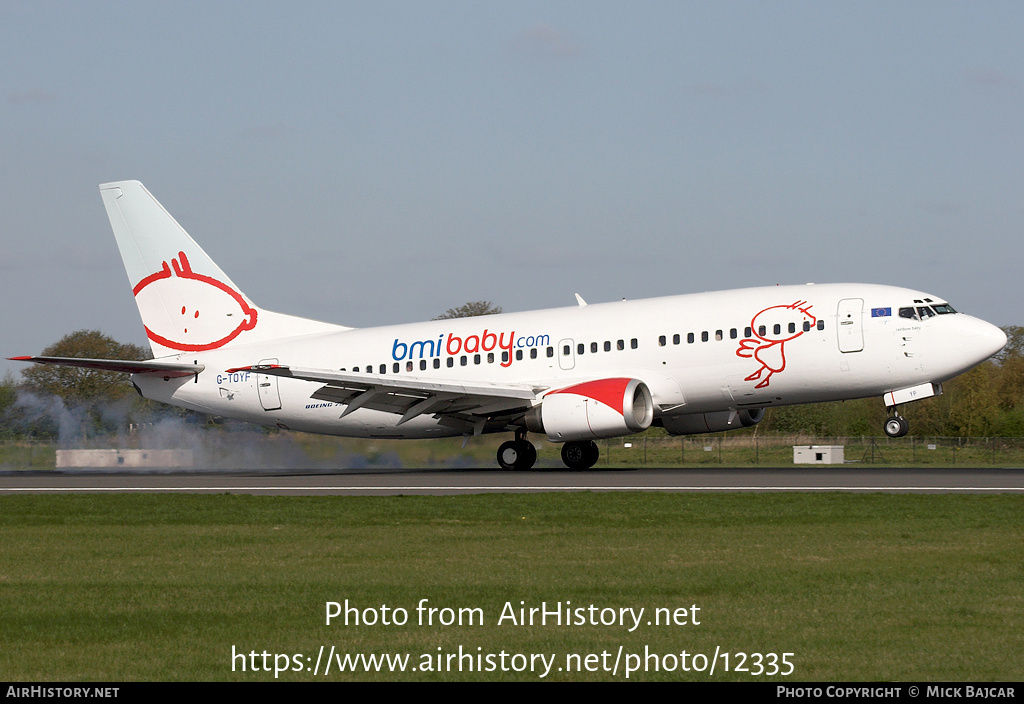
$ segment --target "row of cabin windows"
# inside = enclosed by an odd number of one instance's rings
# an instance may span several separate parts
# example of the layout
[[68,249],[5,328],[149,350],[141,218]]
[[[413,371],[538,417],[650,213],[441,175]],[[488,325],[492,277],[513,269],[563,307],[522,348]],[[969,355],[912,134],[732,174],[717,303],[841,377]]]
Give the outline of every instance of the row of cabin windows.
[[[368,365],[362,368],[358,366],[352,368],[353,372],[373,373],[373,365]],[[484,362],[484,356],[480,354],[473,354],[472,359],[473,365],[478,365]],[[415,371],[415,362],[408,359],[405,363],[405,371],[410,372]],[[459,360],[459,366],[469,366],[469,355],[460,355]],[[523,361],[526,352],[522,349],[516,349],[515,354],[516,361]],[[490,364],[496,362],[495,353],[489,351],[486,355],[486,363]],[[537,359],[539,355],[538,348],[529,348],[529,359]],[[615,348],[620,351],[626,349],[625,340],[621,339],[615,342]],[[441,358],[437,357],[431,359],[433,369],[441,369]],[[598,353],[600,344],[592,341],[589,345],[590,353]],[[424,371],[428,369],[428,360],[420,359],[418,363],[419,370]],[[554,357],[555,352],[554,347],[548,346],[545,350],[545,356],[549,358]],[[401,373],[401,362],[393,362],[392,367],[392,373]],[[580,342],[577,346],[577,354],[585,354],[587,345]],[[446,357],[446,365],[449,369],[456,366],[454,357]],[[501,363],[507,363],[509,359],[509,352],[505,349],[501,354]],[[607,352],[612,350],[612,341],[603,341],[603,349]],[[563,355],[568,356],[572,351],[570,345],[563,345]],[[379,374],[387,374],[387,364],[379,364]],[[638,349],[638,341],[635,337],[630,342],[630,349]],[[340,371],[346,371],[343,367]]]
[[[584,355],[587,351],[588,344],[584,343],[577,343],[577,355]],[[615,342],[615,350],[622,351],[626,349],[626,344],[624,339],[620,339]],[[600,348],[598,342],[589,342],[589,353],[598,353]],[[603,351],[608,352],[612,350],[612,342],[607,340],[603,342]],[[629,342],[630,349],[634,350],[638,348],[638,338],[632,338]],[[563,346],[563,356],[567,356],[571,354],[571,346],[567,344]]]
[[[713,335],[714,341],[721,341],[726,338],[722,329],[714,331]],[[762,325],[757,328],[758,336],[764,338],[768,333],[768,326]],[[709,331],[701,331],[700,336],[701,342],[707,342],[711,339],[712,335]],[[797,326],[795,322],[790,322],[787,327],[788,333],[794,335],[797,331]],[[739,335],[738,328],[730,328],[729,333],[729,339],[737,339]],[[697,334],[691,332],[686,335],[686,343],[695,343]],[[772,329],[772,334],[777,335],[782,334],[782,324],[775,324]],[[672,344],[677,345],[681,344],[681,335],[677,333],[672,336]],[[659,338],[659,346],[666,346],[668,342],[668,337],[662,334]],[[812,326],[810,322],[805,320],[802,326],[803,333],[811,330]],[[752,327],[745,327],[743,337],[750,338],[753,333]],[[817,330],[824,330],[824,321],[819,319],[815,326]]]
[[[495,352],[490,352],[485,355],[477,354],[472,355],[472,364],[478,365],[484,362],[486,356],[486,363],[491,364],[496,361]],[[358,366],[352,368],[353,372],[373,373],[373,365],[367,365],[362,368]],[[460,366],[468,366],[470,362],[469,355],[462,355],[458,358]],[[405,365],[405,372],[411,372],[415,370],[415,364],[413,360],[406,360]],[[428,359],[419,359],[418,365],[420,372],[428,369]],[[431,361],[433,369],[441,369],[441,358],[435,356]],[[453,368],[456,364],[456,357],[446,357],[446,367]],[[392,373],[400,373],[403,365],[399,362],[393,362],[392,367]],[[532,359],[538,359],[538,348],[530,348],[528,356]],[[501,363],[508,363],[510,353],[506,350],[501,352]],[[517,360],[524,360],[524,350],[517,348],[515,355]],[[387,364],[380,364],[378,373],[382,375],[387,373]],[[549,346],[546,350],[546,357],[554,357],[554,348]],[[344,367],[339,371],[347,371]]]
[[[589,353],[597,353],[601,349],[606,352],[612,351],[612,341],[605,340],[602,344],[595,342],[589,342]],[[584,343],[578,343],[576,353],[580,355],[586,354],[588,345]],[[615,341],[615,350],[622,351],[626,349],[624,338]],[[483,354],[472,354],[474,366],[483,363]],[[415,371],[415,364],[411,359],[405,362],[405,371],[410,372]],[[717,342],[725,339],[724,330],[715,330],[714,338]],[[459,366],[469,366],[469,355],[460,355]],[[767,326],[761,324],[758,328],[758,335],[763,338],[767,335]],[[703,330],[700,334],[701,341],[706,342],[711,339],[711,333]],[[538,348],[529,348],[529,359],[538,359]],[[517,349],[514,354],[517,361],[524,360],[524,349]],[[423,371],[428,368],[428,359],[419,359],[419,370]],[[730,328],[728,337],[734,340],[738,338],[738,328]],[[436,357],[432,359],[432,368],[441,369],[441,358]],[[401,373],[401,363],[395,361],[392,366],[392,373]],[[659,346],[665,346],[669,343],[665,334],[658,337]],[[486,355],[486,362],[490,364],[495,362],[495,354],[489,351]],[[455,357],[446,357],[446,366],[452,369],[455,365]],[[687,343],[693,343],[697,340],[695,333],[691,332],[686,335]],[[681,335],[677,333],[672,336],[672,344],[677,345],[681,344]],[[562,352],[565,357],[572,353],[570,344],[564,344]],[[796,323],[790,322],[787,327],[789,334],[796,334]],[[508,363],[509,351],[501,351],[501,363]],[[545,347],[546,358],[554,357],[554,347]],[[773,335],[782,334],[782,324],[774,324]],[[638,349],[638,338],[630,338],[630,349]],[[809,321],[804,321],[802,328],[804,332],[810,331],[812,326]],[[379,364],[379,374],[387,374],[387,364]],[[745,327],[744,336],[749,338],[753,333],[752,327]],[[816,330],[824,330],[824,320],[817,320]],[[373,373],[373,365],[368,365],[362,370],[368,373]],[[352,372],[360,372],[361,368],[357,366],[352,368]]]

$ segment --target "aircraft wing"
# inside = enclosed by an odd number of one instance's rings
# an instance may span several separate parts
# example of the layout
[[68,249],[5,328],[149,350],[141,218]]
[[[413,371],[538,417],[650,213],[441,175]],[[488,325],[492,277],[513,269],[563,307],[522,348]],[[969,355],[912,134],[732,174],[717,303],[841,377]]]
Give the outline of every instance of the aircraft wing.
[[144,374],[149,373],[161,375],[167,378],[193,376],[204,370],[205,366],[201,364],[188,364],[173,362],[163,362],[154,360],[138,361],[36,356],[20,356],[7,359],[14,361],[21,361],[79,367],[104,371],[119,372],[133,374]]
[[464,432],[480,433],[488,421],[506,422],[520,415],[534,405],[533,401],[547,388],[523,385],[479,383],[455,383],[404,375],[396,377],[318,369],[295,368],[283,365],[254,365],[226,370],[230,373],[244,371],[321,383],[321,387],[311,394],[311,398],[347,405],[342,417],[362,407],[401,415],[399,425],[423,414],[438,415],[447,424]]

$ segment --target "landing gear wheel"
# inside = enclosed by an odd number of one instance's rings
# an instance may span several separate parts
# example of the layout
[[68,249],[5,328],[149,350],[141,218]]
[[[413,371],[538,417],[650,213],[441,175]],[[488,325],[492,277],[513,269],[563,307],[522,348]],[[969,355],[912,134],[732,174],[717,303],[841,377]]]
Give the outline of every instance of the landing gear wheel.
[[537,450],[533,444],[525,440],[518,441],[521,446],[520,458],[521,462],[517,464],[516,469],[521,470],[529,470],[535,465],[537,458]]
[[536,449],[529,441],[523,440],[507,441],[500,446],[497,453],[498,464],[505,470],[528,470],[536,463],[537,454]]
[[906,419],[901,416],[895,415],[891,415],[886,421],[884,425],[884,431],[887,436],[894,438],[905,436],[909,430],[909,425]]
[[564,464],[571,470],[581,470],[588,469],[596,464],[599,457],[599,447],[592,441],[571,441],[564,444],[561,451],[561,457]]

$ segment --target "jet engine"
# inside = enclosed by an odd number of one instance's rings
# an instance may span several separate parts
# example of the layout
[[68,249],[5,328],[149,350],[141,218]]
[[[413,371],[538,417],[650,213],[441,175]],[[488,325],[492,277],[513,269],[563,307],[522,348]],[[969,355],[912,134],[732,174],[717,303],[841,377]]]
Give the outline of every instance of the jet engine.
[[636,379],[622,378],[611,378],[586,382],[546,393],[540,405],[531,409],[525,416],[525,424],[530,432],[545,433],[551,441],[559,442],[614,437],[643,431],[651,425],[653,418],[653,402],[651,392],[645,383]]
[[672,416],[664,416],[657,421],[670,435],[685,435],[726,431],[755,425],[763,419],[765,412],[762,408],[748,410],[687,414]]

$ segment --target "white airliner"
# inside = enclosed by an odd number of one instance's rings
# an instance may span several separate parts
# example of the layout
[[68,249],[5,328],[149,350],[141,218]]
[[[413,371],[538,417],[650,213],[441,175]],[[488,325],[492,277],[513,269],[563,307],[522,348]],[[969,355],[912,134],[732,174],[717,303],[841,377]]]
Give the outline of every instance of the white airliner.
[[298,431],[356,437],[423,438],[509,432],[515,437],[501,445],[496,459],[503,468],[529,469],[537,459],[528,432],[562,443],[562,459],[569,468],[589,468],[599,459],[595,439],[634,434],[654,425],[676,435],[722,431],[757,424],[769,407],[879,396],[890,412],[883,430],[893,437],[907,434],[907,421],[896,412],[899,405],[941,393],[941,383],[984,361],[1003,347],[1007,338],[998,327],[956,311],[942,298],[912,290],[880,285],[842,284],[765,287],[588,305],[579,297],[573,307],[364,329],[355,329],[271,312],[254,305],[138,181],[105,184],[99,187],[155,358],[145,362],[34,357],[12,359],[127,372],[142,396],[202,412]]

